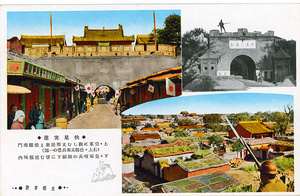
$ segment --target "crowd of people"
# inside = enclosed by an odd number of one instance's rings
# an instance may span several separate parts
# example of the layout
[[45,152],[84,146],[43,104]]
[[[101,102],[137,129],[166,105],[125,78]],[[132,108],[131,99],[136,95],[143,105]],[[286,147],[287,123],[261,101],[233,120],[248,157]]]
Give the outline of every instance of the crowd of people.
[[[33,108],[29,111],[28,118],[30,122],[24,127],[23,123],[25,119],[25,114],[22,110],[18,110],[16,105],[14,104],[11,105],[7,120],[7,128],[10,129],[45,129],[45,120],[44,115],[43,106],[41,102],[36,102],[36,100],[33,104]],[[90,112],[89,111],[89,106],[91,106],[91,102],[88,98],[86,103],[84,100],[79,102],[80,109],[80,113]],[[114,105],[115,114],[120,116],[121,112],[121,108],[120,104],[117,99],[112,98],[109,102],[112,105]],[[73,117],[74,105],[71,101],[67,106],[67,112],[68,112],[70,116],[70,121]]]
[[14,104],[13,103],[10,107],[10,112],[9,112],[7,120],[8,120],[7,124],[7,128],[10,129],[43,129],[45,128],[45,124],[44,113],[42,109],[42,105],[43,106],[41,102],[36,102],[36,101],[32,104],[34,105],[32,109],[30,111],[28,115],[30,121],[25,128],[23,124],[25,117],[25,113],[21,110],[17,110],[17,106]]

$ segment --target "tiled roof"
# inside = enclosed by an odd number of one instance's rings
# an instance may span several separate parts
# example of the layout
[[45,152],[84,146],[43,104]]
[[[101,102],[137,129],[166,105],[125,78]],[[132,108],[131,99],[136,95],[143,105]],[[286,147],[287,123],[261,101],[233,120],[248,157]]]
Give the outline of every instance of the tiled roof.
[[131,118],[127,118],[125,119],[121,119],[122,122],[129,122],[134,120]]
[[134,42],[135,40],[134,35],[130,36],[124,36],[123,34],[123,30],[122,25],[119,25],[119,29],[88,29],[88,26],[85,26],[84,32],[84,36],[83,37],[79,37],[73,36],[73,42],[91,41],[96,42],[104,42],[123,41],[129,41]]
[[203,133],[202,132],[198,133],[192,133],[197,137],[202,137],[207,136]]
[[241,126],[246,130],[252,134],[269,133],[274,132],[274,131],[269,129],[260,121],[240,121],[238,124]]
[[176,141],[166,144],[155,145],[149,146],[148,145],[149,150],[151,148],[159,148],[174,147],[175,145],[178,146],[183,146],[190,145],[193,143],[183,141],[179,139],[176,140]]
[[160,71],[149,75],[127,83],[127,86],[124,87],[120,89],[120,90],[134,87],[140,85],[144,84],[149,81],[156,81],[165,80],[166,77],[170,78],[168,79],[177,78],[181,78],[181,66],[179,66],[165,70]]
[[276,140],[272,138],[268,137],[260,139],[251,139],[247,141],[247,144],[251,146],[257,145],[268,144],[272,144],[276,142]]
[[147,128],[143,127],[142,130],[147,131],[156,131],[156,130],[160,131],[162,129],[158,127]]
[[147,119],[143,118],[135,118],[132,120],[137,121],[145,121]]
[[190,114],[186,111],[181,111],[180,114]]
[[260,149],[264,150],[268,150],[272,147],[270,146],[261,146]]
[[197,116],[199,114],[195,113],[190,113],[191,116]]
[[122,132],[133,132],[135,130],[132,128],[128,128],[126,129],[122,129]]
[[136,140],[140,140],[151,139],[160,139],[160,135],[157,133],[153,133],[155,134],[146,134],[134,135],[130,136],[132,137]]
[[139,44],[153,44],[155,43],[153,37],[152,39],[150,35],[137,35],[136,40],[138,45]]
[[268,127],[266,128],[268,128],[273,130],[275,126],[276,122],[264,122],[262,123]]
[[167,129],[162,129],[163,132],[173,132],[173,129],[171,128]]
[[191,126],[177,126],[181,129],[194,129],[198,127],[194,125],[193,125]]
[[183,154],[192,153],[196,151],[193,149],[188,151],[182,152],[184,151],[179,151],[174,153],[160,154],[155,154],[151,149],[163,148],[167,148],[177,146],[187,146],[192,144],[193,143],[183,141],[179,139],[171,143],[165,144],[155,145],[149,146],[147,147],[147,151],[154,157],[162,157],[178,155]]
[[[21,35],[21,39],[20,40],[21,44],[26,46],[27,47],[31,47],[33,45],[43,45],[48,44],[46,45],[51,45],[51,36],[44,36],[26,35]],[[65,36],[63,35],[58,35],[56,36],[52,36],[52,45],[58,45],[56,44],[63,45],[64,45],[65,41]]]
[[281,141],[277,141],[273,144],[271,145],[276,146],[290,147],[294,147],[294,143],[293,142]]
[[189,171],[190,172],[206,169],[210,168],[211,167],[217,167],[225,165],[228,165],[228,162],[220,158],[215,156],[216,155],[209,155],[207,158],[199,159],[192,161],[188,161],[180,163],[178,163],[179,166],[185,170]]

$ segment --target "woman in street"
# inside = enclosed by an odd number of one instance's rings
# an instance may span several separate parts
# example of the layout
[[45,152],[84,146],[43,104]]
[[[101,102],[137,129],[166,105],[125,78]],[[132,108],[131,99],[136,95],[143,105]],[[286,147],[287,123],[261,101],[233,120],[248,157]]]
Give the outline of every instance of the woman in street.
[[44,129],[45,123],[44,117],[44,113],[42,109],[42,104],[43,103],[39,102],[38,107],[38,109],[34,111],[33,117],[35,122],[36,122],[35,127],[37,129]]
[[11,127],[11,129],[25,129],[24,125],[22,124],[24,120],[25,116],[24,112],[21,110],[17,110],[15,114],[14,122],[13,123]]

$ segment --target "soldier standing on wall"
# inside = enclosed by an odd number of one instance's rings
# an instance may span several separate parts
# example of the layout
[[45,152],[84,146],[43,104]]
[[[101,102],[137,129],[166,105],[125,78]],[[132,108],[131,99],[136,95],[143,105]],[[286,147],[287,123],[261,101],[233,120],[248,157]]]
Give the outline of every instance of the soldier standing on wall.
[[222,33],[222,29],[223,29],[225,33],[226,33],[223,21],[221,20],[223,19],[221,19],[218,26],[220,26],[221,33]]

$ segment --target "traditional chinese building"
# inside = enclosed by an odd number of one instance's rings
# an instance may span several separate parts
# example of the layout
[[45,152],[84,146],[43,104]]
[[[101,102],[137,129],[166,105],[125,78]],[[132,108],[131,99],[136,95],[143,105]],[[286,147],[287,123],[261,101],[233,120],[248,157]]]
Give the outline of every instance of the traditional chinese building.
[[119,28],[117,29],[104,29],[106,28],[100,29],[89,29],[88,26],[84,26],[84,35],[83,37],[79,37],[73,36],[73,42],[77,45],[92,45],[99,46],[107,44],[108,45],[131,45],[135,40],[135,39],[134,35],[130,36],[124,36],[123,27],[119,23]]
[[19,38],[15,36],[7,40],[7,47],[8,49],[12,49],[16,51],[21,54],[22,54],[23,50],[22,44],[21,43],[19,39],[17,39]]
[[20,41],[22,45],[26,48],[29,48],[33,46],[33,45],[37,45],[62,46],[66,45],[65,36],[63,35],[57,35],[50,37],[52,36],[46,35],[48,36],[36,35],[21,35],[21,37]]
[[130,143],[133,143],[141,140],[152,139],[156,139],[160,140],[161,138],[159,134],[158,133],[155,133],[151,134],[143,134],[135,135],[131,135],[130,139]]
[[185,162],[179,163],[172,165],[166,166],[163,171],[164,171],[164,179],[168,181],[172,181],[190,177],[201,175],[206,173],[213,172],[219,170],[226,172],[229,171],[230,167],[229,162],[225,161],[220,158],[216,157],[214,155],[211,157]]
[[66,76],[59,73],[34,64],[23,60],[7,60],[7,84],[15,85],[25,87],[32,92],[28,94],[8,94],[7,97],[7,105],[8,111],[11,104],[15,104],[19,110],[23,110],[26,116],[24,123],[25,126],[29,122],[28,115],[33,106],[33,102],[37,101],[43,103],[43,108],[45,119],[46,124],[51,122],[67,113],[67,103],[73,102],[75,106],[75,111],[77,115],[79,113],[78,102],[78,92],[74,90],[74,86],[79,85],[78,83],[66,78]]
[[[168,162],[168,164],[173,164],[175,163],[175,159],[179,158],[185,160],[186,158],[190,159],[192,155],[193,155],[195,151],[193,148],[189,148],[189,147],[192,143],[182,141],[182,140],[179,139],[169,144],[164,144],[149,146],[147,148],[143,155],[139,156],[138,155],[134,157],[135,161],[135,166],[138,167],[142,168],[148,171],[149,171],[155,175],[160,177],[163,178],[163,168],[165,164],[165,162]],[[171,150],[164,152],[164,149],[168,149],[166,148],[170,149],[174,148],[173,152],[172,150]],[[180,150],[181,147],[186,149],[186,151],[184,151]],[[163,160],[164,161],[159,161],[159,160]],[[174,149],[176,148],[177,150]],[[162,152],[157,152],[160,151]]]
[[175,96],[180,96],[182,92],[181,87],[181,66],[161,71],[130,82],[123,88],[120,89],[121,94],[119,98],[121,105],[121,110],[123,111],[139,104],[154,100],[170,97],[167,93],[166,78],[170,79],[175,85],[175,89],[171,89],[175,91]]
[[139,45],[151,44],[155,44],[155,42],[153,38],[149,35],[137,35],[136,40],[136,44]]
[[[260,121],[240,121],[236,127],[235,128],[239,136],[246,138],[254,138],[258,139],[267,137],[274,138],[274,130],[269,129],[269,128]],[[231,138],[236,137],[233,131],[231,129],[229,132],[229,138]]]

